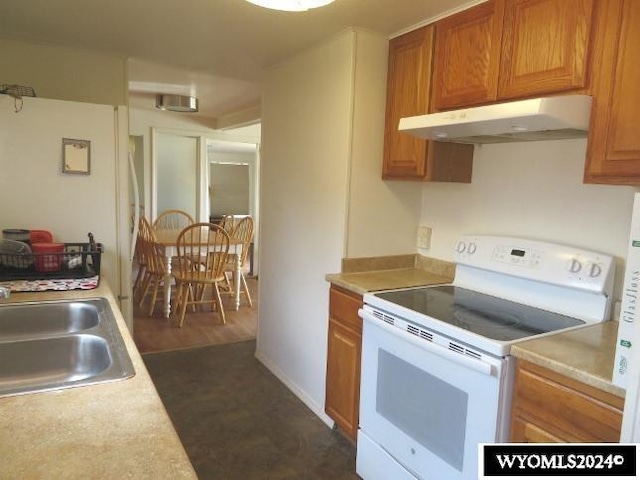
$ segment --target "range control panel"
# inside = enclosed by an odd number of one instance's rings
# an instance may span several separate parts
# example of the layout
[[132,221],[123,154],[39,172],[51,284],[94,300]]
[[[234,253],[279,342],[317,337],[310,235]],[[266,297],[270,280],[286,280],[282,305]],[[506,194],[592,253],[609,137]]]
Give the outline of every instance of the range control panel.
[[465,235],[460,238],[455,248],[455,259],[457,263],[492,271],[558,285],[583,289],[601,293],[612,280],[615,267],[613,256],[569,246],[532,240],[506,237],[475,235]]

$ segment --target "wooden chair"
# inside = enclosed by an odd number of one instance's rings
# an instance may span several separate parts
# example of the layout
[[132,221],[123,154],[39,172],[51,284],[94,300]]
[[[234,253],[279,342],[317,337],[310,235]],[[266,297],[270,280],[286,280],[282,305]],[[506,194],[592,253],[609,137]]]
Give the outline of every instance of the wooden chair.
[[194,219],[191,215],[184,211],[175,209],[170,210],[166,210],[159,215],[153,223],[153,229],[156,230],[162,229],[167,230],[181,230],[190,225],[195,223]]
[[[242,251],[240,259],[241,266],[244,266],[254,234],[254,221],[252,217],[248,216],[239,220],[232,231],[230,237],[242,240]],[[229,254],[225,267],[225,284],[227,291],[224,293],[234,294],[235,292],[233,285],[235,285],[235,280],[234,276],[236,271],[237,254]],[[241,267],[240,273],[241,295],[245,295],[249,306],[253,306],[244,274]],[[233,283],[229,278],[230,275],[233,280]]]
[[[196,223],[183,229],[177,239],[177,255],[173,270],[177,288],[175,314],[179,316],[179,327],[182,327],[187,306],[193,306],[207,304],[215,305],[223,324],[227,324],[220,293],[219,285],[225,282],[224,268],[229,248],[229,236],[223,228],[217,225],[209,223]],[[213,299],[205,299],[205,293],[208,286],[213,288]]]
[[235,219],[233,215],[224,215],[221,220],[219,224],[227,233],[231,234],[235,225]]
[[151,316],[154,310],[160,288],[164,283],[166,273],[167,273],[164,256],[164,248],[157,242],[153,228],[145,218],[141,216],[140,223],[138,242],[140,250],[141,261],[144,263],[145,267],[140,286],[141,293],[139,303],[140,308],[143,305],[148,293],[151,293],[151,298],[148,315]]

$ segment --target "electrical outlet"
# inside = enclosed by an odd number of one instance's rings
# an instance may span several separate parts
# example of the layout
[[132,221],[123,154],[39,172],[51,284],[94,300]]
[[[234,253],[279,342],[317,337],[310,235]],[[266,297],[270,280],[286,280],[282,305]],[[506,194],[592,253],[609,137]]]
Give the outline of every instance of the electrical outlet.
[[431,236],[432,228],[424,226],[419,226],[417,236],[417,248],[430,249]]

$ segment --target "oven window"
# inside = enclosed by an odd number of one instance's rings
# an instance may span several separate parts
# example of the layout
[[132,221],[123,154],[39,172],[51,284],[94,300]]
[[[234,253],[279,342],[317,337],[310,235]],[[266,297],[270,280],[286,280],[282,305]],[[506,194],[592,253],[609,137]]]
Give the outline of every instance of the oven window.
[[462,471],[463,465],[468,397],[467,393],[391,354],[384,350],[378,349],[378,362],[376,404],[376,411],[388,421],[426,448],[456,469]]

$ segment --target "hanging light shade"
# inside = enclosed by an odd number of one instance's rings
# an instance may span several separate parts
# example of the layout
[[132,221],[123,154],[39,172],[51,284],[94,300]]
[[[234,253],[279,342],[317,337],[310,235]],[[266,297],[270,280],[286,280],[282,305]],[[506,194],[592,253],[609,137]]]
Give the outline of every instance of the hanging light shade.
[[267,8],[284,11],[307,11],[307,10],[327,5],[333,2],[335,0],[246,0],[249,2],[256,5]]
[[198,112],[198,101],[196,97],[179,95],[159,94],[156,97],[156,108],[163,110],[167,110],[177,112]]

